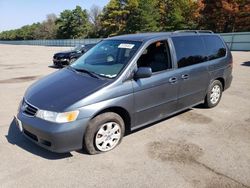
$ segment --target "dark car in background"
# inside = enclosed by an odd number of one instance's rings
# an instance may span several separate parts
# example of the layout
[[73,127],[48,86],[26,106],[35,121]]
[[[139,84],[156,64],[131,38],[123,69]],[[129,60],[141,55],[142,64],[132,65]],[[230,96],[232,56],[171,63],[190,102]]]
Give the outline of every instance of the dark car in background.
[[73,49],[69,51],[61,52],[54,54],[53,58],[53,62],[54,66],[59,67],[63,67],[71,64],[82,55],[85,53],[94,46],[96,45],[95,43],[93,44],[86,44],[77,46]]

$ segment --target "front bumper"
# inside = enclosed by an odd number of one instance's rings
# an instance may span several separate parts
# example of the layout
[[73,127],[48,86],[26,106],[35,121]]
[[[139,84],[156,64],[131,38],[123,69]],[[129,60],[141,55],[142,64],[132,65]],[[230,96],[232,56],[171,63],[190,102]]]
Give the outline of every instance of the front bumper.
[[57,153],[64,153],[77,150],[82,148],[83,138],[84,133],[88,124],[89,119],[83,119],[77,120],[73,122],[60,124],[56,123],[49,122],[36,117],[29,117],[19,112],[17,118],[21,121],[22,125],[22,133],[30,140],[43,147],[44,148]]
[[224,90],[228,89],[231,85],[233,78],[233,77],[231,74],[225,81],[225,83]]
[[53,64],[56,66],[62,67],[68,65],[69,65],[69,59],[53,59]]

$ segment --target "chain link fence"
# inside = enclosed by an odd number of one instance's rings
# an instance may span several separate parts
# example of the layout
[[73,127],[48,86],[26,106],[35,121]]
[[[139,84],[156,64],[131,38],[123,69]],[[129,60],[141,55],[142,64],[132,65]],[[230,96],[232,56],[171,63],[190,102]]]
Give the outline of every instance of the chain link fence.
[[[96,43],[103,39],[99,38],[92,38],[90,39],[73,39],[53,40],[31,40],[11,41],[0,41],[0,44],[4,44],[23,45],[30,45],[49,46],[76,46],[81,44],[85,44]],[[232,51],[250,51],[250,32],[238,32],[234,33],[222,33],[220,34],[224,39],[227,44]]]
[[220,34],[223,38],[227,44],[230,49],[230,50],[235,51],[250,51],[250,32],[238,32],[234,33],[224,33]]
[[100,42],[98,41],[103,40],[100,38],[93,38],[89,39],[71,39],[53,40],[26,40],[8,41],[0,41],[0,44],[4,44],[21,45],[29,45],[46,46],[66,46],[64,47],[70,46],[68,47],[76,46],[82,44],[90,44]]

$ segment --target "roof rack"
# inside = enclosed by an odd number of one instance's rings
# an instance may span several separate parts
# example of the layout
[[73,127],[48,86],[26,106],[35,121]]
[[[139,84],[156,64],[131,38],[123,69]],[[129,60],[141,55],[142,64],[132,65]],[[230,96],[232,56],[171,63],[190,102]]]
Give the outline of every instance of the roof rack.
[[213,31],[209,30],[178,30],[176,31],[172,32],[174,33],[215,33]]

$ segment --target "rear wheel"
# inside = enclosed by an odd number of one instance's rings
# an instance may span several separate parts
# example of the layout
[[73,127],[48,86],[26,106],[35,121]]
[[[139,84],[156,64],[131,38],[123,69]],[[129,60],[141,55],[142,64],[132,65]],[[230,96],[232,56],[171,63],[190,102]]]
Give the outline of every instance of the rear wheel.
[[109,151],[115,148],[121,141],[123,137],[125,129],[124,126],[124,122],[122,118],[117,114],[112,112],[106,112],[108,113],[104,113],[97,116],[91,120],[85,134],[83,143],[84,147],[89,154],[96,154]]
[[222,94],[223,88],[221,82],[218,80],[216,80],[212,82],[209,87],[207,93],[205,100],[205,101],[204,105],[209,108],[215,107],[220,101]]

